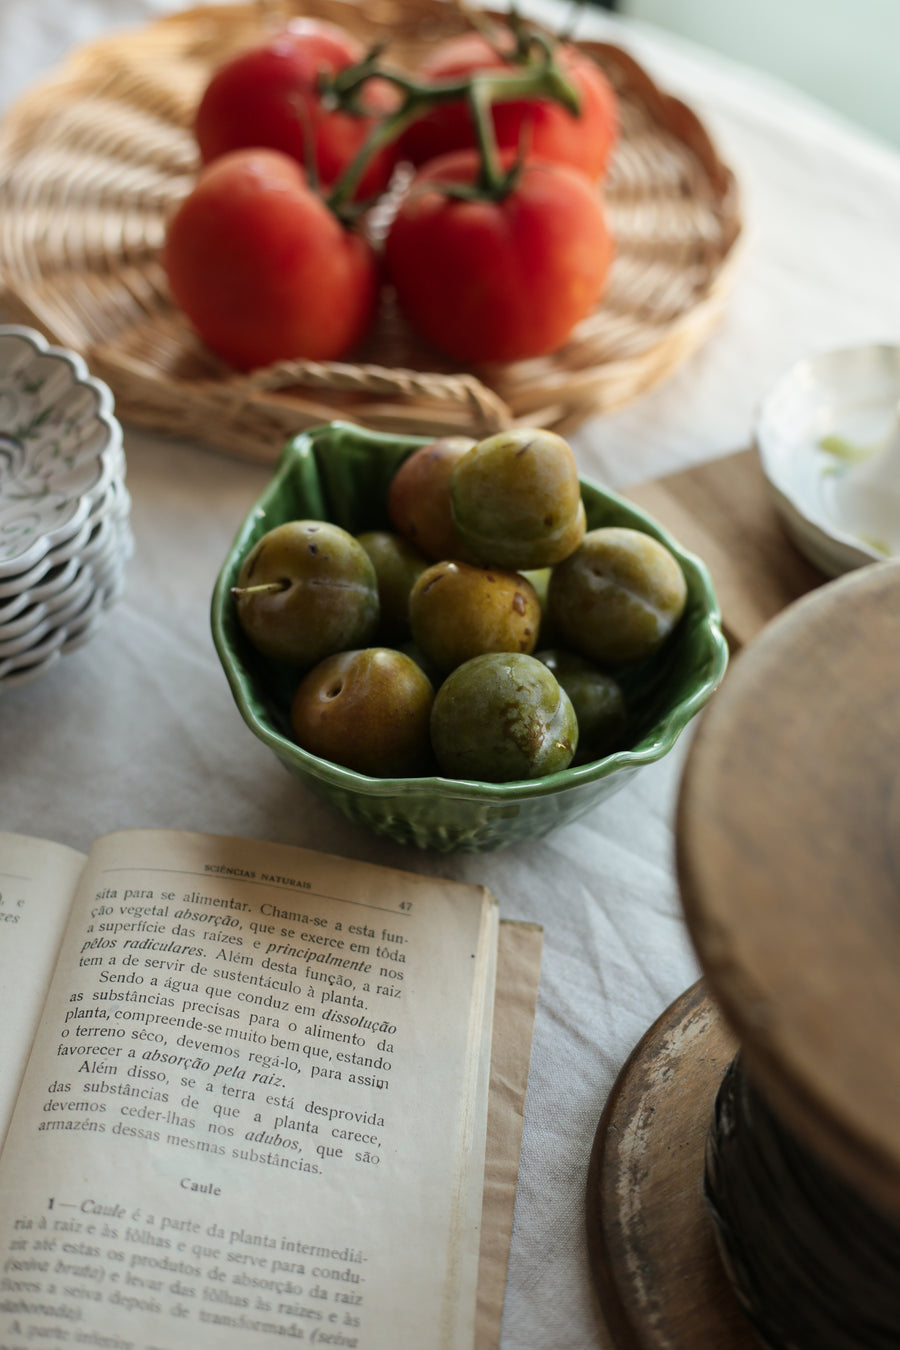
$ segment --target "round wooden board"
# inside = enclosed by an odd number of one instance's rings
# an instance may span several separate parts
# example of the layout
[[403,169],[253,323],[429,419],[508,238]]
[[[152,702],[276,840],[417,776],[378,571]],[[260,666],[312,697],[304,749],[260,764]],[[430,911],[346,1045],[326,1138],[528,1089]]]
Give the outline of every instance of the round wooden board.
[[[557,353],[527,361],[464,370],[421,343],[400,315],[387,286],[371,337],[341,362],[285,361],[242,375],[218,360],[193,334],[171,302],[159,256],[169,217],[192,186],[199,162],[191,129],[195,108],[213,69],[239,49],[259,41],[288,18],[302,14],[341,24],[366,46],[388,36],[391,62],[412,68],[435,43],[470,26],[462,4],[444,0],[247,0],[186,9],[134,31],[118,32],[73,52],[57,72],[16,101],[0,127],[0,291],[7,315],[76,350],[112,388],[122,417],[264,463],[275,463],[288,435],[338,418],[393,432],[484,436],[514,423],[552,427],[563,434],[594,412],[619,407],[668,376],[706,339],[722,316],[741,251],[742,221],[737,182],[694,111],[662,90],[627,52],[602,41],[581,44],[609,76],[619,98],[621,133],[603,195],[617,249],[604,298]],[[395,185],[394,197],[370,215],[371,234],[381,236],[401,188]]]
[[688,925],[713,997],[740,1040],[748,1071],[785,1125],[828,1166],[881,1210],[900,1215],[900,670],[900,561],[872,564],[824,586],[784,610],[740,656],[700,723],[684,768],[676,826],[678,877]]
[[705,1143],[716,1092],[737,1047],[701,980],[675,1001],[642,1038],[621,1072],[596,1130],[588,1177],[587,1222],[589,1256],[605,1321],[617,1350],[759,1350],[759,1343],[741,1309],[722,1266],[702,1192]]

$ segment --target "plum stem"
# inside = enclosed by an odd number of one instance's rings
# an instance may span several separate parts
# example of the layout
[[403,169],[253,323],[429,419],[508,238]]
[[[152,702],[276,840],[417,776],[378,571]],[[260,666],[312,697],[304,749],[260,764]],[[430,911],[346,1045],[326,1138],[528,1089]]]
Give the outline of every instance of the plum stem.
[[248,596],[280,593],[289,588],[291,582],[285,578],[281,580],[242,587],[236,586],[231,588],[230,593],[235,599]]

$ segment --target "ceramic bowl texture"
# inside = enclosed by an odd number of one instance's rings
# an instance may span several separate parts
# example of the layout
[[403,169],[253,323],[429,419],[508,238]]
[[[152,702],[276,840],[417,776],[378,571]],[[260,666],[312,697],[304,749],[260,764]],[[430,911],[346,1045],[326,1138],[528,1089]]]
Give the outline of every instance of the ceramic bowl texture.
[[17,325],[0,325],[0,692],[39,677],[65,653],[84,643],[123,588],[123,566],[133,551],[122,432],[109,388],[91,375],[78,353],[50,345],[38,331]]
[[266,531],[287,520],[307,518],[333,521],[352,533],[390,528],[385,507],[388,484],[401,461],[427,440],[371,432],[337,421],[301,434],[288,443],[266,489],[241,526],[216,582],[211,609],[212,636],[237,705],[248,726],[307,787],[336,806],[349,818],[405,844],[442,851],[485,851],[536,838],[585,814],[626,783],[640,767],[667,754],[690,719],[703,707],[721,680],[728,658],[718,607],[708,573],[700,561],[684,551],[647,516],[611,492],[582,479],[582,491],[589,528],[612,524],[641,529],[664,542],[680,561],[689,587],[685,615],[661,655],[628,678],[631,725],[629,746],[599,760],[534,780],[498,784],[433,777],[374,779],[317,758],[298,747],[291,738],[287,709],[300,676],[277,667],[254,651],[240,630],[230,592],[247,552]]
[[75,535],[92,513],[108,487],[124,469],[121,428],[113,412],[113,398],[107,386],[90,375],[80,355],[51,345],[36,331],[15,325],[0,326],[0,576],[13,577],[25,572],[53,549]]
[[897,554],[900,537],[900,492],[896,472],[900,443],[895,444],[889,464],[877,452],[887,450],[887,438],[900,439],[900,346],[877,344],[816,354],[798,362],[778,380],[761,405],[756,427],[756,446],[775,508],[792,543],[826,576],[831,577]]

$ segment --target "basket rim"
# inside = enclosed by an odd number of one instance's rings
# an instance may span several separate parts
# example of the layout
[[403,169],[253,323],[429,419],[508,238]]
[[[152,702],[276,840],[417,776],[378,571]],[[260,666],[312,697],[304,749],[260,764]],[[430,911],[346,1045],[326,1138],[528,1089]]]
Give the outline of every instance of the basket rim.
[[[178,314],[148,311],[145,322],[126,322],[104,334],[92,333],[32,264],[35,241],[14,236],[15,248],[0,248],[0,294],[12,319],[34,326],[54,342],[78,350],[114,390],[122,417],[166,431],[186,406],[202,435],[212,401],[236,443],[249,437],[241,424],[275,422],[264,456],[240,451],[246,457],[275,462],[287,433],[323,421],[321,413],[378,427],[389,425],[393,410],[398,429],[420,430],[415,420],[432,418],[434,435],[466,425],[478,436],[515,425],[539,423],[566,432],[592,414],[622,406],[661,381],[697,349],[719,322],[747,248],[741,188],[734,171],[724,162],[704,121],[680,98],[666,92],[625,48],[606,40],[578,39],[577,47],[618,67],[647,101],[652,116],[669,118],[664,129],[700,167],[720,226],[716,249],[688,303],[666,318],[645,324],[628,349],[594,364],[566,365],[566,348],[544,360],[470,369],[430,367],[427,351],[420,366],[366,359],[322,362],[299,360],[274,363],[243,375],[213,360],[197,378],[154,366],[139,343],[164,320],[178,324]],[[246,1],[189,8],[156,18],[142,28],[104,36],[75,49],[60,67],[20,95],[0,124],[0,177],[7,181],[31,148],[24,141],[29,122],[48,99],[59,107],[78,92],[94,59],[110,60],[120,50],[138,52],[149,34],[177,34],[200,22],[235,21],[261,7]],[[410,10],[465,25],[465,13],[451,0],[420,0]],[[281,12],[349,13],[347,0],[321,0],[302,6],[297,1],[277,6]],[[8,185],[0,189],[0,243],[16,229],[15,204]],[[87,270],[82,278],[89,291],[93,278]],[[362,411],[357,418],[352,404],[360,399]],[[567,348],[581,341],[577,328]],[[498,11],[486,10],[486,16],[505,17]]]

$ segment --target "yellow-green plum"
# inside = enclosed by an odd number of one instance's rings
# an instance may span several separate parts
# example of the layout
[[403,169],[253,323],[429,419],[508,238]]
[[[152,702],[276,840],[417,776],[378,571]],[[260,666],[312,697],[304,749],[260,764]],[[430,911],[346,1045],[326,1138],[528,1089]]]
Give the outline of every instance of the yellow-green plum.
[[616,666],[654,657],[679,622],[686,604],[687,586],[683,571],[672,553],[652,536],[628,527],[602,527],[588,532],[577,551],[553,569],[548,589],[549,616],[564,645],[602,666]]
[[297,688],[290,709],[290,723],[297,743],[311,754],[372,777],[405,777],[425,772],[430,758],[429,723],[434,694],[432,685],[419,666],[402,652],[388,647],[339,652],[325,659],[306,675]]
[[475,442],[470,438],[449,435],[417,449],[400,465],[389,485],[387,507],[389,517],[394,529],[422,551],[430,561],[467,558],[452,518],[449,483],[453,468]]
[[410,595],[409,614],[412,638],[428,662],[444,674],[470,658],[491,651],[532,653],[537,642],[541,617],[540,601],[533,586],[520,574],[500,569],[481,569],[462,562],[444,561],[432,565],[418,577]]
[[278,525],[259,538],[244,560],[232,591],[239,623],[250,642],[267,657],[298,667],[311,667],[330,653],[367,644],[375,633],[379,617],[378,585],[375,569],[365,550],[350,533],[331,523],[314,520],[297,520]]
[[455,466],[450,477],[450,495],[454,522],[462,543],[476,560],[487,565],[523,570],[541,569],[559,563],[577,548],[586,530],[586,521],[575,459],[569,444],[556,433],[539,429],[517,429],[481,439]]
[[577,654],[562,649],[547,649],[536,652],[536,656],[547,666],[570,697],[577,717],[579,732],[578,758],[581,762],[603,756],[621,745],[627,725],[627,709],[623,690],[616,679]]
[[526,570],[522,574],[534,587],[539,599],[541,607],[541,619],[538,646],[549,648],[554,645],[554,635],[549,616],[548,597],[549,583],[552,572],[552,568],[547,567],[539,569]]
[[437,691],[431,713],[431,742],[442,774],[451,778],[495,782],[536,779],[569,766],[577,747],[578,733],[576,717],[570,699],[545,664],[530,655],[519,653],[488,653],[465,662],[448,675]]
[[407,635],[409,623],[409,596],[416,579],[429,565],[429,560],[417,547],[396,532],[383,530],[362,532],[357,538],[371,559],[377,576],[382,630],[389,635]]

